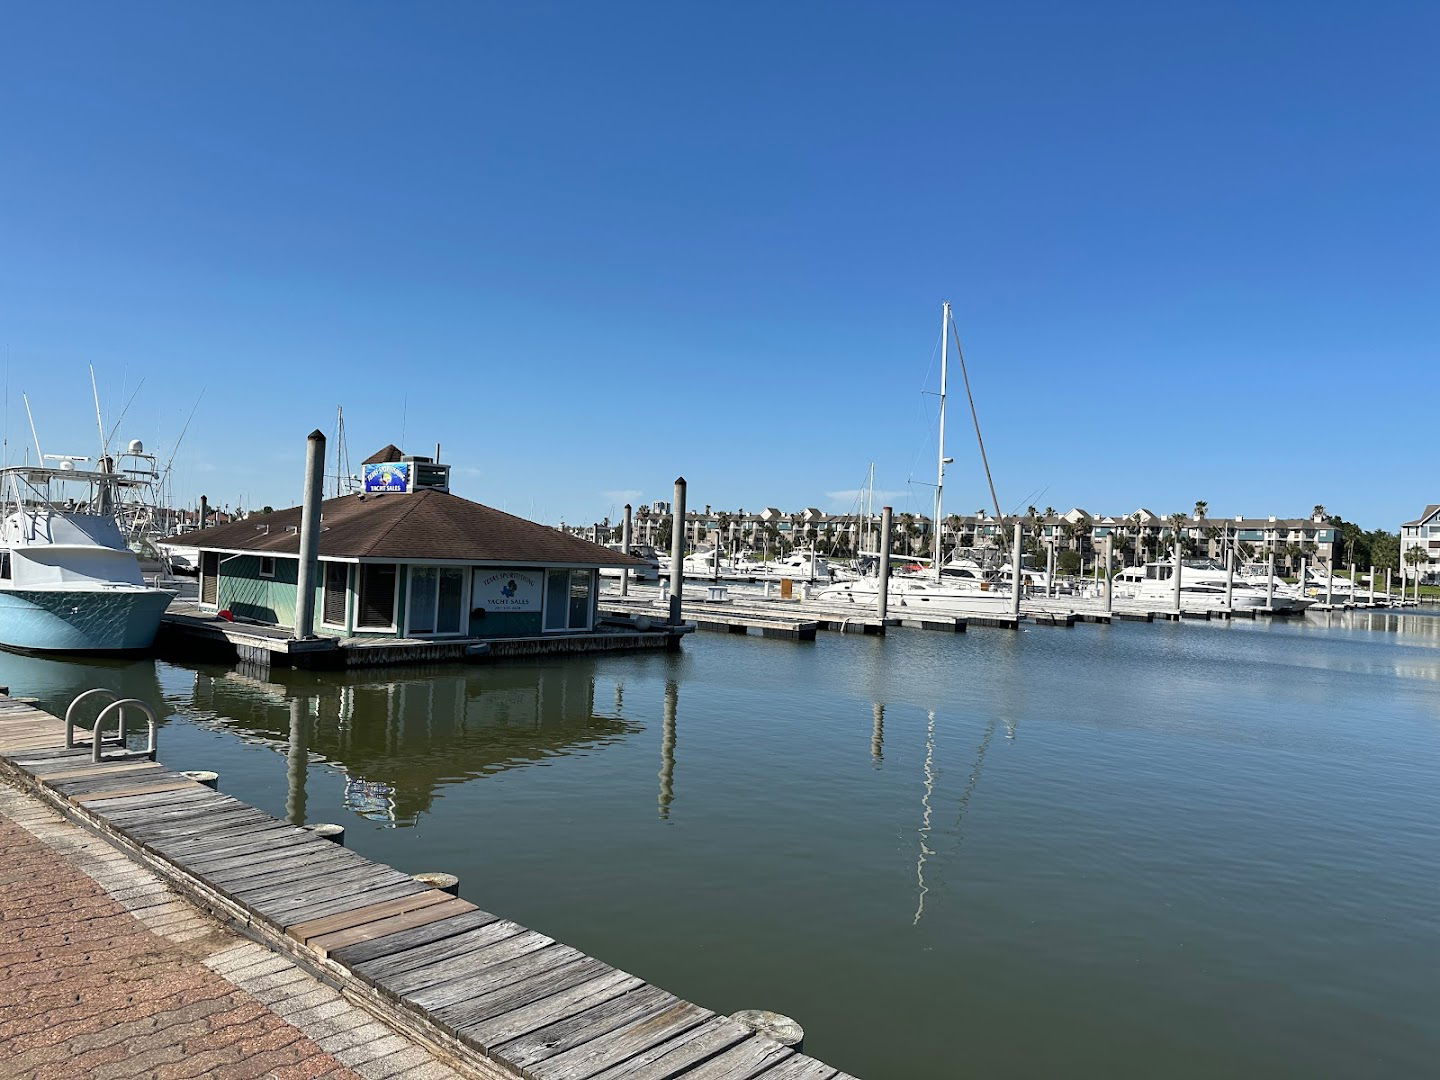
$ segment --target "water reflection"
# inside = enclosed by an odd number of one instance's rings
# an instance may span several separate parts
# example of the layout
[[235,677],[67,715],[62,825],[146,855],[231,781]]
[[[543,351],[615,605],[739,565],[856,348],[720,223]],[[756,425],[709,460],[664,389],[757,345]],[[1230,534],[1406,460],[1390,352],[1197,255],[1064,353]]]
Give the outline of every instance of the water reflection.
[[926,861],[933,853],[928,846],[932,814],[931,798],[933,793],[935,780],[934,763],[935,729],[935,713],[933,709],[928,713],[923,771],[922,815],[918,835],[919,840],[916,870],[917,890],[917,905],[912,924],[917,926],[924,914],[925,899],[928,891],[924,875]]
[[871,753],[873,763],[877,766],[883,762],[884,726],[885,705],[876,701],[872,706],[872,720]]
[[666,680],[662,724],[661,753],[661,767],[659,773],[659,795],[658,799],[659,815],[662,820],[668,820],[671,805],[674,801],[675,748],[677,731],[678,685],[674,679]]
[[339,673],[274,672],[266,674],[207,668],[195,672],[188,699],[174,703],[201,726],[221,726],[284,752],[287,764],[286,816],[296,823],[306,820],[309,765],[324,761],[347,773],[346,805],[358,813],[411,825],[428,810],[443,786],[603,745],[641,729],[620,717],[618,708],[609,716],[596,711],[594,663],[572,660],[565,665],[474,669],[454,667]]
[[298,696],[289,701],[289,732],[287,752],[287,786],[286,815],[291,824],[302,825],[306,823],[306,782],[308,775],[308,748],[306,702]]
[[[36,696],[47,711],[63,716],[71,701],[83,691],[103,686],[122,697],[134,697],[159,706],[163,699],[156,661],[150,660],[87,658],[81,663],[14,653],[0,653],[0,684],[8,685],[14,695]],[[165,709],[160,711],[163,724]]]

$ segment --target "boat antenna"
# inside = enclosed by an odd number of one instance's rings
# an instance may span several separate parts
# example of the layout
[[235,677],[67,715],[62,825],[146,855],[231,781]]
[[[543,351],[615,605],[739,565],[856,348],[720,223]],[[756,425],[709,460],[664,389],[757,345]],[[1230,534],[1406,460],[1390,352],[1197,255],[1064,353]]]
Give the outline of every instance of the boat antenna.
[[163,470],[161,474],[162,482],[167,481],[170,477],[173,464],[193,418],[204,395],[204,389],[202,389],[190,411]]
[[120,426],[136,396],[145,383],[145,379],[143,376],[133,391],[132,391],[115,423],[112,427],[109,436],[104,438],[104,446],[102,449],[108,450],[108,443]]
[[[982,436],[976,408],[961,345],[953,317],[949,321],[949,329],[954,338],[957,353],[981,456],[982,462],[997,518],[1003,522],[1004,517],[1001,511]],[[947,313],[950,308],[947,303]]]
[[37,453],[37,464],[43,466],[44,459],[41,449],[32,413],[28,399],[28,395],[22,394],[22,398],[24,402]]
[[101,405],[93,363],[89,367],[90,378],[92,385],[92,390],[95,406],[98,432],[100,441],[100,455],[102,459],[106,456],[107,442],[102,416]]

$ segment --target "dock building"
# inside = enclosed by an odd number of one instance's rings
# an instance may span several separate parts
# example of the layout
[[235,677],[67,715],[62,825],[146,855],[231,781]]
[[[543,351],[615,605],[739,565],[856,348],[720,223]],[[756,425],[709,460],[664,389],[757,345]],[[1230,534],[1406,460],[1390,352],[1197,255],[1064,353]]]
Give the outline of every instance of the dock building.
[[[392,444],[363,464],[362,491],[321,502],[314,630],[323,637],[343,639],[399,639],[415,641],[486,641],[594,635],[600,627],[596,609],[599,569],[643,566],[630,556],[455,495],[449,489],[450,466],[402,452]],[[295,627],[302,508],[297,506],[185,534],[183,542],[199,551],[198,607],[201,614],[224,615],[256,627],[287,629]]]

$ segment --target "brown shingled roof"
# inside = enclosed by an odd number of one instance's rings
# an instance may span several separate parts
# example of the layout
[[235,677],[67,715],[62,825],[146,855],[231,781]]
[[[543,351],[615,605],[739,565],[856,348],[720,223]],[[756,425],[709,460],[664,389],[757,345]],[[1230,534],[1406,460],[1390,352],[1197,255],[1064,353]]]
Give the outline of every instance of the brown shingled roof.
[[392,443],[386,446],[365,459],[362,465],[367,464],[390,463],[402,461],[404,456],[402,451]]
[[[319,555],[346,558],[464,561],[531,565],[640,566],[644,561],[519,517],[437,490],[423,489],[410,494],[351,495],[323,501]],[[300,506],[170,538],[171,542],[197,548],[276,554],[299,554]]]

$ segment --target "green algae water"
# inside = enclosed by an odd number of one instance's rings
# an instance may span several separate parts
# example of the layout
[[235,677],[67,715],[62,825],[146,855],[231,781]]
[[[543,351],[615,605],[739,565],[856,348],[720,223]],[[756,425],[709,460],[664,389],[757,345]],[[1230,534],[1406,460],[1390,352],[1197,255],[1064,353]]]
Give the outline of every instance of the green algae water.
[[768,1008],[792,1015],[807,1028],[806,1050],[860,1077],[1070,1077],[1359,1076],[1431,1074],[1440,1052],[1440,722],[1440,616],[1356,613],[1283,622],[1090,626],[944,634],[897,630],[887,639],[827,634],[811,645],[705,633],[688,639],[683,652],[355,673],[254,673],[151,662],[66,662],[0,654],[0,681],[60,712],[76,692],[101,684],[166,706],[160,758],[171,767],[216,769],[222,790],[290,820],[343,823],[351,848],[405,870],[457,873],[465,897],[713,1009]]

